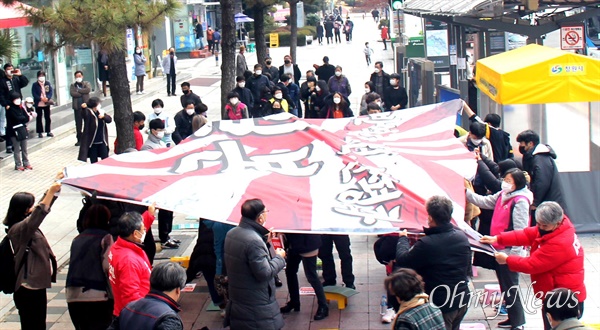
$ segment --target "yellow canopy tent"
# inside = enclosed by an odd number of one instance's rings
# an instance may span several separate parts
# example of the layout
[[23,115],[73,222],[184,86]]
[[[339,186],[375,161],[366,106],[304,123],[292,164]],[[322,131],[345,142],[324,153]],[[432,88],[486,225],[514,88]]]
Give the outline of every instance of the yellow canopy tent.
[[520,48],[479,60],[476,64],[476,79],[478,88],[498,104],[534,104],[600,101],[600,60],[589,57],[534,44],[531,44]]

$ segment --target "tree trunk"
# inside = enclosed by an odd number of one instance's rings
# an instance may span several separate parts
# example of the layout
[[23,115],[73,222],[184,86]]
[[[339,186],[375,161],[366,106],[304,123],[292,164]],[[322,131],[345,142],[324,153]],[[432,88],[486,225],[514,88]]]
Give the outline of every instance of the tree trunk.
[[262,6],[255,5],[254,10],[254,21],[255,39],[255,43],[257,55],[257,63],[264,65],[267,55],[267,51],[264,28],[264,19],[265,11],[266,7]]
[[[297,47],[297,33],[298,29],[297,20],[298,16],[297,7],[298,0],[289,0],[288,2],[290,6],[290,29],[291,33],[290,40],[290,51],[289,53],[292,59],[293,63],[297,63],[296,51]],[[297,83],[299,82],[294,82]]]
[[115,153],[120,153],[129,148],[135,148],[135,143],[133,131],[133,115],[130,94],[130,88],[127,75],[126,62],[126,50],[113,51],[109,56],[109,67],[110,73],[109,78],[110,88],[110,92],[113,103],[114,114],[113,116],[116,127],[118,143]]
[[236,47],[236,28],[234,19],[235,11],[235,0],[221,0],[222,20],[222,48],[222,64],[221,69],[222,73],[221,86],[221,118],[224,119],[224,109],[227,102],[226,95],[235,87],[236,69]]

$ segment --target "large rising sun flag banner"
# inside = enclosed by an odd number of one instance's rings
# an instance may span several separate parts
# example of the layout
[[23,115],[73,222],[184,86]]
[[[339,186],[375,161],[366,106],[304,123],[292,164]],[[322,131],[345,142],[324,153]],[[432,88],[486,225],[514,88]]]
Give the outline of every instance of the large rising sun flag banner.
[[466,232],[474,243],[478,235],[463,222],[465,199],[463,177],[473,177],[476,167],[474,157],[453,135],[457,112],[462,108],[462,101],[456,101],[410,109],[345,119],[301,119],[285,113],[268,117],[209,123],[178,145],[172,148],[116,155],[92,165],[66,168],[65,184],[88,193],[94,192],[101,198],[144,204],[157,203],[157,207],[197,217],[235,224],[239,222],[241,205],[246,199],[261,198],[270,211],[268,225],[280,232],[298,232],[356,234],[374,234],[394,232],[401,228],[418,231],[428,224],[424,203],[432,195],[446,195],[454,202],[454,223]]

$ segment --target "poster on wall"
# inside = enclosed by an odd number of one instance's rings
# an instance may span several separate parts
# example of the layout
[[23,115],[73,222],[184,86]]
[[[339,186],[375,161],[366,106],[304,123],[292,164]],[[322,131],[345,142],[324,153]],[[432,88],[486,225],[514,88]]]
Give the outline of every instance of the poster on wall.
[[426,20],[425,25],[425,42],[427,59],[433,62],[435,69],[449,68],[448,38],[447,29],[447,23],[433,20]]
[[189,21],[189,17],[178,17],[173,20],[173,26],[174,44],[176,51],[190,51],[193,49],[195,41],[194,39],[193,28]]

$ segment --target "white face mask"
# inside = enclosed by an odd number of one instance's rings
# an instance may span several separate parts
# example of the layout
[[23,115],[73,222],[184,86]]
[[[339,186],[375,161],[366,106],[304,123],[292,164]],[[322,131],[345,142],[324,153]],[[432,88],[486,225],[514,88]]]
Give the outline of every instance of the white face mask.
[[81,83],[83,80],[83,78],[79,77],[74,80],[78,83]]
[[379,106],[381,106],[381,101],[375,101],[375,103]]
[[241,82],[239,84],[238,82],[238,86],[241,88],[244,88],[245,86],[245,82]]
[[314,88],[316,88],[316,91],[320,91],[321,89],[318,85]]
[[379,73],[380,71],[380,69],[376,68],[374,70],[375,73]]
[[365,93],[370,93],[370,88],[365,88]]
[[274,97],[277,99],[282,99],[282,94],[280,93],[276,93],[278,94],[274,94]]
[[33,103],[26,103],[26,107],[30,109],[33,107]]
[[193,109],[186,109],[186,113],[189,115],[193,115],[195,112],[195,110]]
[[396,86],[397,84],[395,79],[390,79],[390,85],[392,86]]
[[160,139],[162,139],[164,137],[165,133],[164,131],[160,131],[156,133],[156,137]]
[[38,76],[38,81],[42,83],[44,83],[46,78],[43,76],[39,77]]
[[143,243],[145,239],[147,233],[146,232],[145,230],[140,238],[141,242],[139,243]]
[[483,139],[476,139],[470,138],[471,142],[476,146],[478,146],[482,143]]
[[161,113],[163,108],[159,107],[153,109],[155,114],[157,114],[157,115]]
[[98,104],[96,108],[96,109],[99,113],[101,110],[101,104]]
[[6,70],[5,72],[7,76],[12,76],[12,74],[13,70]]
[[20,106],[22,102],[22,100],[20,99],[16,99],[13,101],[13,105],[14,104],[18,106]]
[[513,185],[507,182],[503,181],[501,184],[501,190],[505,193],[509,193],[513,191]]
[[336,71],[335,74],[338,78],[339,77],[342,75],[342,72],[340,71]]
[[261,75],[262,74],[262,70],[256,70],[255,73],[257,75]]
[[341,98],[335,97],[337,98],[333,98],[333,102],[336,104],[339,104],[341,102]]
[[238,103],[238,98],[233,98],[229,99],[229,102],[234,105]]

